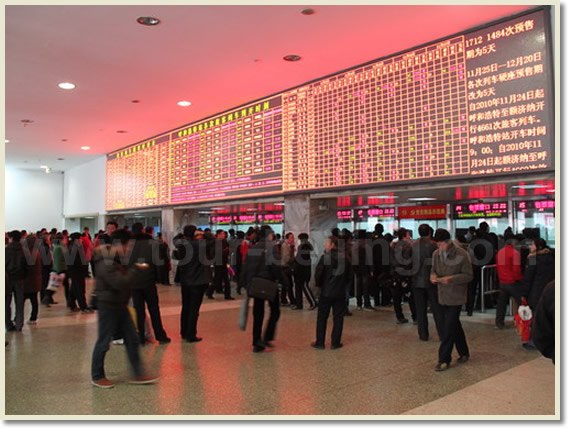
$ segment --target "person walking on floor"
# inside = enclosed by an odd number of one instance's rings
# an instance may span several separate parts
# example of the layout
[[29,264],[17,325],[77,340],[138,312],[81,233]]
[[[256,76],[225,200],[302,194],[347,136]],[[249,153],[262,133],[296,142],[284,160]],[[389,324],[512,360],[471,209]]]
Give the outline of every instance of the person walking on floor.
[[410,235],[410,231],[404,228],[400,228],[397,233],[398,240],[394,246],[391,259],[393,283],[392,293],[393,299],[393,305],[398,324],[409,323],[404,314],[402,308],[402,303],[404,295],[408,295],[408,301],[413,321],[416,322],[416,311],[414,297],[412,293],[412,247]]
[[285,234],[285,240],[282,244],[281,249],[281,276],[282,287],[281,302],[282,306],[289,306],[287,305],[296,306],[296,299],[294,295],[294,286],[293,271],[295,256],[295,237],[293,233],[290,232]]
[[156,340],[161,344],[166,344],[171,342],[164,329],[161,318],[159,303],[159,299],[156,285],[157,271],[156,261],[158,253],[157,243],[153,240],[151,236],[145,233],[142,223],[134,223],[132,226],[132,241],[129,247],[129,266],[133,266],[136,263],[144,263],[149,265],[149,268],[144,270],[140,275],[141,287],[134,289],[132,293],[132,297],[137,317],[137,323],[140,341],[142,345],[146,343],[145,332],[145,319],[146,313],[145,308],[147,304]]
[[[69,282],[67,261],[68,259],[68,250],[66,242],[66,237],[61,233],[57,233],[52,241],[53,243],[53,262],[52,271],[59,275],[64,273],[63,284],[64,292],[67,308],[73,312],[76,307],[72,301]],[[47,298],[45,304],[49,304],[54,292],[48,290],[46,294]]]
[[460,321],[461,308],[467,301],[468,284],[473,278],[472,264],[468,252],[453,243],[448,231],[440,228],[436,230],[433,239],[437,244],[438,248],[433,254],[433,263],[430,278],[431,282],[438,285],[438,297],[441,309],[441,330],[442,336],[438,354],[438,362],[435,367],[435,371],[443,371],[449,369],[452,359],[452,351],[455,346],[459,356],[458,363],[464,363],[469,360],[470,354],[465,334]]
[[316,300],[309,286],[309,284],[311,277],[311,255],[313,251],[313,248],[309,241],[309,237],[307,233],[300,233],[298,237],[300,241],[296,255],[293,269],[294,273],[296,305],[293,309],[298,310],[303,310],[303,295],[305,294],[310,305],[309,310],[315,309],[317,305]]
[[223,290],[225,300],[236,300],[231,295],[231,288],[229,279],[228,262],[229,264],[230,250],[226,237],[228,236],[224,230],[218,230],[216,233],[215,240],[212,242],[214,246],[214,263],[213,273],[214,275],[213,282],[209,287],[206,293],[209,299],[214,299],[213,294],[216,290]]
[[427,311],[429,305],[433,315],[438,337],[442,339],[441,326],[441,310],[438,299],[438,286],[430,281],[430,277],[432,265],[432,256],[438,246],[432,241],[431,236],[432,230],[428,224],[421,224],[418,229],[420,238],[412,244],[412,270],[413,274],[412,281],[413,293],[416,309],[416,315],[419,339],[423,341],[429,341],[429,333]]
[[87,308],[87,304],[85,295],[86,283],[86,279],[88,272],[88,264],[87,255],[85,254],[83,241],[80,233],[71,233],[70,238],[68,272],[71,283],[70,294],[71,305],[74,312],[82,311],[84,313],[92,313],[93,311]]
[[[258,242],[249,249],[247,255],[243,268],[243,272],[247,289],[248,290],[254,276],[275,282],[281,277],[279,268],[280,264],[279,256],[274,243],[274,235],[272,229],[268,226],[262,226],[259,230],[257,236]],[[253,302],[253,341],[252,339],[253,352],[261,352],[265,350],[267,346],[272,347],[271,343],[275,337],[277,323],[280,317],[280,300],[277,292],[274,301],[268,301],[270,309],[270,315],[263,336],[262,331],[265,309],[265,303],[267,300],[254,297]]]
[[355,281],[356,297],[358,310],[362,310],[375,311],[376,309],[371,305],[370,296],[370,283],[372,264],[372,250],[369,244],[370,239],[367,239],[367,232],[364,230],[358,230],[356,233],[356,240],[354,241],[352,259],[352,265]]
[[345,299],[346,289],[351,268],[344,253],[341,253],[338,249],[338,239],[335,237],[331,237],[326,240],[324,253],[320,259],[317,266],[315,278],[317,287],[321,289],[321,293],[319,301],[316,328],[316,341],[312,343],[312,347],[319,349],[325,349],[325,342],[327,322],[331,308],[333,310],[333,326],[331,336],[331,349],[337,349],[342,347],[341,339],[342,335],[344,318],[346,310]]
[[158,377],[146,375],[140,356],[138,339],[131,315],[127,306],[133,289],[139,286],[145,287],[144,275],[147,270],[151,268],[149,264],[135,262],[129,267],[121,262],[121,254],[125,253],[130,238],[130,234],[122,229],[112,233],[112,245],[102,244],[95,250],[94,255],[96,266],[96,287],[98,310],[98,337],[93,350],[91,368],[91,380],[93,386],[105,389],[114,387],[113,382],[106,378],[104,367],[104,360],[113,336],[118,334],[123,340],[133,374],[131,384],[151,384],[158,381]]

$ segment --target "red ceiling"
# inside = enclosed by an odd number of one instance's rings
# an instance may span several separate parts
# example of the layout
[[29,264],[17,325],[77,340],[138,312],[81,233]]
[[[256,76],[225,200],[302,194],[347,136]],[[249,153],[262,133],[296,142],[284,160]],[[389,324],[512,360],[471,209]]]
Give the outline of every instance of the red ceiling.
[[[6,6],[6,137],[12,142],[6,146],[6,162],[15,166],[37,168],[42,163],[59,170],[80,164],[95,157],[189,122],[343,69],[528,9],[529,5],[378,6],[313,6],[316,13],[310,16],[301,15],[302,6]],[[136,23],[138,16],[156,16],[163,22],[155,27],[144,27]],[[292,53],[301,55],[303,60],[296,63],[284,63],[281,56]],[[78,85],[74,91],[63,91],[56,86],[63,81],[70,81]],[[190,100],[194,105],[183,109],[175,104],[180,100]],[[30,119],[35,122],[23,127],[21,119]],[[92,147],[88,153],[79,149],[84,145]]]

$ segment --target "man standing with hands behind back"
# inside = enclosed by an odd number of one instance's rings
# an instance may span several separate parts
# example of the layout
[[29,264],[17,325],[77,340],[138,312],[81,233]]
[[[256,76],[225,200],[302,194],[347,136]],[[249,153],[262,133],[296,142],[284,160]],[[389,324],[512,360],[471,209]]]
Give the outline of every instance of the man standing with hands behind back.
[[449,232],[441,228],[436,230],[433,239],[437,244],[438,248],[433,254],[433,263],[430,278],[431,282],[438,285],[438,298],[441,308],[440,312],[441,330],[442,336],[439,351],[438,363],[435,367],[435,371],[443,371],[449,368],[451,361],[451,356],[454,344],[459,355],[458,363],[466,363],[469,358],[469,350],[464,332],[459,318],[462,305],[466,303],[468,283],[473,279],[472,265],[468,253],[463,249],[457,246],[451,241]]

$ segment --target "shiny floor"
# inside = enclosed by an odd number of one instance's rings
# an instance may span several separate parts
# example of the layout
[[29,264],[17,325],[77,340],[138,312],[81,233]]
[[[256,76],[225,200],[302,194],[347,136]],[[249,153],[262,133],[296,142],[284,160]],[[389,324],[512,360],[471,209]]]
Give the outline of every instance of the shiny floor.
[[470,362],[453,366],[447,372],[434,372],[438,343],[435,336],[428,342],[418,341],[416,327],[411,324],[397,325],[391,308],[387,308],[374,312],[359,312],[352,307],[355,316],[346,318],[343,338],[344,348],[337,350],[315,350],[308,345],[314,340],[316,312],[283,309],[274,349],[255,355],[251,349],[251,319],[246,332],[238,330],[239,301],[205,300],[199,321],[198,334],[205,338],[201,343],[184,343],[179,336],[180,287],[159,286],[163,322],[173,342],[167,345],[147,344],[141,351],[148,372],[161,375],[157,385],[134,386],[127,383],[130,375],[124,346],[112,345],[105,364],[108,377],[116,383],[115,388],[108,390],[95,389],[90,383],[91,354],[96,337],[96,314],[69,313],[65,309],[62,296],[56,296],[60,303],[48,309],[41,308],[38,325],[26,325],[22,333],[5,333],[9,344],[5,349],[6,384],[5,407],[7,415],[349,415],[522,415],[555,415],[554,366],[537,353],[523,350],[514,329],[494,330],[492,315],[482,314],[462,318],[471,352]]

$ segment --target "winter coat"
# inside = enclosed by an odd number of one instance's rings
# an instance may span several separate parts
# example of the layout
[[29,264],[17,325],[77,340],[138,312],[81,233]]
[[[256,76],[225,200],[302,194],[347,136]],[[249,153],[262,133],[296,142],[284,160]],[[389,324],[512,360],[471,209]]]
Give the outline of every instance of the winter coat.
[[352,248],[352,267],[353,273],[359,275],[366,276],[370,275],[372,268],[372,249],[370,245],[370,241],[366,239],[356,239]]
[[311,275],[311,255],[313,251],[312,245],[308,242],[302,242],[299,246],[296,254],[294,266],[294,270],[295,274],[300,276],[305,279],[309,282]]
[[53,251],[53,263],[52,270],[57,273],[67,272],[67,266],[66,262],[67,250],[62,244],[55,244]]
[[128,266],[130,267],[137,263],[145,263],[149,264],[149,268],[142,270],[142,272],[139,276],[139,280],[142,281],[139,288],[143,289],[144,288],[155,286],[158,276],[156,261],[157,261],[159,252],[158,243],[149,235],[144,233],[140,233],[133,236],[129,246],[129,252]]
[[469,255],[465,250],[452,243],[448,249],[445,261],[441,252],[438,248],[433,254],[433,263],[431,272],[435,274],[439,277],[451,277],[450,284],[437,283],[438,292],[438,300],[441,305],[456,306],[465,304],[467,300],[467,295],[468,285],[473,279],[473,273],[472,266]]
[[208,246],[210,240],[202,239],[189,239],[184,237],[175,242],[174,258],[179,260],[178,266],[179,278],[181,286],[195,286],[207,284],[209,281],[207,269],[207,260],[209,252]]
[[528,256],[524,279],[524,288],[529,306],[534,310],[535,309],[542,294],[544,287],[551,281],[555,279],[555,260],[554,251],[548,247]]
[[538,303],[535,311],[533,323],[532,338],[535,345],[542,355],[555,361],[555,282],[551,281],[544,289],[541,298]]
[[521,257],[520,252],[515,249],[512,245],[507,245],[500,250],[499,250],[496,257],[497,273],[500,284],[513,284],[518,281],[522,281],[523,277],[521,269]]
[[21,242],[11,242],[5,249],[5,271],[9,279],[16,280],[21,280],[25,278],[28,267],[24,254]]
[[36,238],[26,239],[26,244],[28,253],[27,268],[26,275],[24,281],[24,293],[29,294],[40,292],[42,284],[42,263],[41,254],[38,247],[34,249],[36,242]]
[[427,288],[436,286],[430,282],[430,277],[432,266],[432,257],[437,248],[436,244],[428,237],[422,237],[412,244],[412,266],[413,278],[412,285],[416,288]]
[[315,278],[316,286],[321,289],[321,296],[329,298],[345,298],[351,272],[351,266],[345,254],[341,253],[336,249],[324,253],[321,257],[316,268]]
[[407,277],[412,275],[412,242],[405,240],[398,240],[395,245],[392,254],[391,261],[393,276],[398,278],[403,277]]
[[121,309],[127,307],[131,294],[132,289],[140,286],[144,282],[140,280],[143,270],[135,265],[128,267],[120,262],[116,250],[109,245],[101,245],[94,250],[93,257],[97,271],[96,280],[95,291],[97,298],[97,305],[99,309]]

